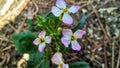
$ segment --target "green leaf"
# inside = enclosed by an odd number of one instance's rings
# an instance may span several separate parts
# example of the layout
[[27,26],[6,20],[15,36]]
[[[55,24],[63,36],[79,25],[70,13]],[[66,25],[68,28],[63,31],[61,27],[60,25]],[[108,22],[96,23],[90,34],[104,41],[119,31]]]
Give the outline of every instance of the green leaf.
[[43,17],[39,15],[37,15],[37,19],[38,23],[37,22],[37,27],[41,29],[44,29],[46,25],[46,19]]
[[29,26],[32,26],[33,21],[31,19],[27,19],[27,21],[26,21]]
[[12,35],[12,38],[14,42],[16,50],[20,52],[21,53],[30,53],[32,51],[37,49],[38,48],[34,45],[33,45],[32,41],[33,42],[35,38],[34,34],[29,31],[24,31],[26,32],[23,32],[19,34],[16,33]]
[[48,60],[46,60],[41,64],[43,65],[39,68],[50,68],[50,65]]
[[69,63],[69,67],[72,68],[90,68],[89,64],[83,61],[79,62],[77,62]]
[[27,68],[41,68],[41,65],[43,65],[44,57],[44,52],[34,51],[30,53],[30,58],[27,64]]
[[37,51],[35,52],[36,51],[30,53],[30,58],[27,64],[27,68],[49,68],[49,64],[50,65],[48,60],[45,60],[45,54],[46,53]]
[[51,13],[49,13],[49,14],[44,17],[43,17],[39,15],[37,17],[38,22],[36,27],[40,30],[46,30],[47,33],[52,33],[56,32],[59,26],[60,26],[60,22],[59,18],[55,16]]
[[27,19],[27,21],[26,21],[28,25],[28,30],[32,30],[33,26],[33,21],[31,19]]
[[77,29],[81,29],[83,26],[87,18],[85,14],[84,13],[78,25],[74,27],[73,31],[75,32]]
[[43,17],[39,15],[37,15],[37,18],[38,22],[43,23],[47,22],[45,21],[47,20]]

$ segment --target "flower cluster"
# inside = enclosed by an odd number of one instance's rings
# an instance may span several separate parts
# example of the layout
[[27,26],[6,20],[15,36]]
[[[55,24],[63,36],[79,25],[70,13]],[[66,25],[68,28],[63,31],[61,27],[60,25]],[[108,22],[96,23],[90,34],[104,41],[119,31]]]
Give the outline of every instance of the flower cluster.
[[[33,44],[38,45],[39,45],[38,48],[39,51],[42,52],[43,52],[46,46],[52,42],[50,41],[55,42],[59,42],[66,47],[68,47],[71,43],[71,48],[74,50],[79,51],[81,50],[81,46],[80,45],[77,41],[77,40],[82,38],[84,34],[85,36],[86,32],[86,31],[79,29],[73,33],[72,30],[67,28],[68,29],[64,29],[64,27],[61,32],[61,35],[62,37],[58,39],[61,39],[61,41],[52,41],[53,37],[54,36],[52,35],[56,33],[51,34],[48,34],[51,36],[46,36],[46,32],[48,32],[44,30],[39,33],[38,38],[36,38],[33,42]],[[59,17],[59,20],[64,23],[69,25],[73,23],[73,19],[70,15],[70,13],[74,13],[73,14],[77,12],[80,8],[80,6],[73,6],[69,8],[68,9],[64,0],[57,0],[56,2],[56,6],[53,6],[51,11],[53,14],[54,15],[57,17]],[[58,68],[69,68],[68,64],[64,64],[63,57],[62,58],[62,53],[60,52],[58,52],[59,50],[53,55],[51,60],[53,61],[51,62],[58,65]],[[57,38],[55,37],[54,37],[55,39]]]

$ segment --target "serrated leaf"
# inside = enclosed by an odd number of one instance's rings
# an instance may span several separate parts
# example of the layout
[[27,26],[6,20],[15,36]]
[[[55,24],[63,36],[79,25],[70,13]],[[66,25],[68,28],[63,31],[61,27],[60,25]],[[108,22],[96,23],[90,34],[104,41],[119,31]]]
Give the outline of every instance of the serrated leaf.
[[90,68],[89,64],[83,61],[79,62],[77,62],[69,63],[69,67],[72,68]]
[[77,30],[82,28],[87,18],[85,14],[84,13],[78,25],[74,27],[73,31],[75,32]]
[[12,35],[12,38],[14,42],[16,50],[20,52],[21,53],[28,53],[32,51],[32,50],[36,50],[37,47],[34,45],[32,44],[34,43],[32,43],[35,38],[34,34],[29,31],[24,31],[26,32],[23,32],[19,34],[16,33]]

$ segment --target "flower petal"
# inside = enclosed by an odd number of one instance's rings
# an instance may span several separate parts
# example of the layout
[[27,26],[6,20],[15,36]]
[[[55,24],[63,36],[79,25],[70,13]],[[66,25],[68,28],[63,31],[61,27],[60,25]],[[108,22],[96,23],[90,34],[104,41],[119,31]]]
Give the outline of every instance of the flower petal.
[[51,36],[46,36],[45,39],[46,44],[47,43],[51,43]]
[[87,31],[81,30],[80,29],[78,30],[74,33],[74,36],[77,38],[82,38],[84,34],[85,36],[86,32]]
[[46,45],[44,44],[46,43],[40,43],[39,47],[39,51],[42,52],[44,49]]
[[51,12],[57,17],[61,15],[62,11],[63,10],[61,10],[57,7],[53,6]]
[[58,52],[56,52],[53,56],[51,60],[52,60],[52,63],[59,64],[63,64],[62,55],[62,53]]
[[39,42],[39,38],[36,38],[33,42],[33,44],[37,45],[41,42]]
[[72,33],[73,34],[71,29],[63,29],[62,32],[63,36],[68,38],[71,37]]
[[68,64],[63,64],[62,68],[69,68]]
[[38,36],[38,37],[42,38],[40,37],[44,38],[46,33],[46,31],[44,30],[40,32]]
[[72,18],[68,13],[64,13],[63,16],[62,20],[64,23],[69,25],[73,23],[73,19]]
[[66,8],[66,4],[64,0],[57,0],[56,2],[56,6],[60,8]]
[[72,13],[76,13],[80,8],[80,6],[73,6],[69,8],[68,11]]
[[68,38],[63,37],[62,36],[61,41],[65,46],[65,47],[69,47],[68,46],[70,43],[70,39]]
[[77,41],[75,40],[76,41],[72,41],[71,45],[72,43],[72,49],[75,50],[80,51],[81,49],[81,47]]

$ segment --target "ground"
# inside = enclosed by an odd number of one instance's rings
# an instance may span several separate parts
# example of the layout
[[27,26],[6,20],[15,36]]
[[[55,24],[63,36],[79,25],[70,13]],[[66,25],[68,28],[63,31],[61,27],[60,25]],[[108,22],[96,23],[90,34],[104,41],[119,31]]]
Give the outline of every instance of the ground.
[[[82,50],[78,52],[74,51],[70,51],[64,54],[65,60],[66,60],[65,62],[67,63],[78,60],[87,62],[90,64],[91,68],[120,68],[120,5],[120,1],[118,0],[77,0],[66,0],[66,2],[70,5],[80,5],[81,7],[81,9],[73,16],[74,18],[74,24],[71,26],[74,27],[78,23],[81,18],[83,13],[86,12],[87,16],[87,19],[84,25],[83,29],[86,30],[87,34],[79,41],[82,47]],[[55,0],[31,0],[28,4],[26,8],[21,12],[13,22],[10,22],[6,25],[0,30],[0,68],[16,68],[18,63],[22,57],[22,55],[15,50],[13,42],[11,38],[11,35],[16,32],[20,32],[19,33],[26,30],[28,26],[26,23],[27,18],[28,19],[32,19],[35,23],[36,21],[35,17],[36,15],[40,15],[42,16],[46,14],[50,11],[51,11],[51,7],[55,4]]]

